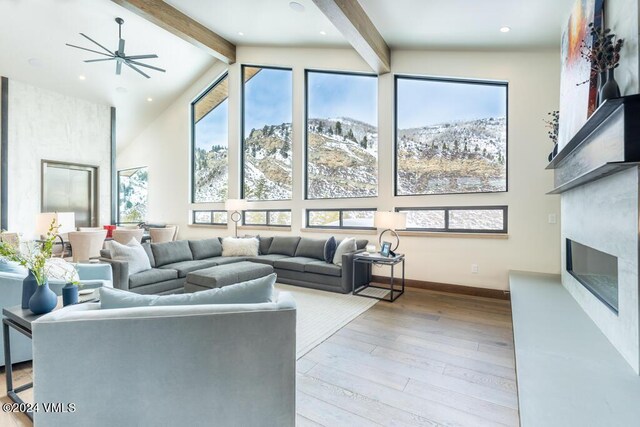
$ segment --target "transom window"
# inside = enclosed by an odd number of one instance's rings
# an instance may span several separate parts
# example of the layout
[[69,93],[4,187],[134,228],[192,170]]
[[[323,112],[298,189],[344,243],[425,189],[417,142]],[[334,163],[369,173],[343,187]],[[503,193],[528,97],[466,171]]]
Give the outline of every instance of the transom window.
[[396,76],[396,196],[463,193],[498,192],[507,191],[507,83]]
[[243,213],[243,225],[266,226],[281,226],[286,227],[291,226],[291,210],[245,210]]
[[508,210],[507,206],[486,206],[482,207],[440,207],[418,208],[397,208],[396,211],[407,213],[406,229],[418,231],[484,233],[507,233],[508,229],[507,226]]
[[375,208],[368,209],[306,209],[306,222],[308,228],[333,228],[356,229],[375,229],[374,222]]
[[226,225],[228,221],[228,215],[227,211],[219,210],[193,210],[193,224],[214,225]]

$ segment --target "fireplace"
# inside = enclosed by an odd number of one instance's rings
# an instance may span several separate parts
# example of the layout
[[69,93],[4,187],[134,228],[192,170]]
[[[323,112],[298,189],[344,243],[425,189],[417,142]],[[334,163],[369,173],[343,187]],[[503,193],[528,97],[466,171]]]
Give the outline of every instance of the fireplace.
[[618,310],[618,259],[614,256],[566,238],[566,268],[569,273],[588,290],[609,308],[617,314]]

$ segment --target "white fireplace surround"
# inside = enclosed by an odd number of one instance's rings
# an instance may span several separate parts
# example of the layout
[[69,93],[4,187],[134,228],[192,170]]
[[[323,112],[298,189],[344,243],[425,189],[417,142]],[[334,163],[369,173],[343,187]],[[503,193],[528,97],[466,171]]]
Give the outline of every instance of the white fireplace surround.
[[[638,276],[639,218],[638,214],[639,198],[639,180],[640,176],[638,167],[633,167],[562,193],[561,197],[562,231],[562,281],[564,286],[636,372],[640,373],[639,281]],[[618,257],[618,279],[619,305],[617,314],[603,303],[571,275],[566,269],[566,238]]]

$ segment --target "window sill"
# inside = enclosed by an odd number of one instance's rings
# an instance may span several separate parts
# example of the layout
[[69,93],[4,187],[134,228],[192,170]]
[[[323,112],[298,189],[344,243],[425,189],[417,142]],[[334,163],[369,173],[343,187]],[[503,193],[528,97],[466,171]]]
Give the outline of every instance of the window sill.
[[397,231],[398,236],[417,237],[426,237],[449,238],[464,238],[487,239],[500,239],[504,240],[509,238],[509,233],[477,233],[443,232],[417,231]]
[[314,233],[321,233],[325,234],[329,233],[340,234],[363,235],[376,235],[378,231],[374,230],[351,229],[339,228],[303,228],[299,231],[303,232]]
[[210,224],[188,224],[188,227],[201,228],[207,228],[224,229],[228,229],[228,225]]
[[259,230],[280,231],[291,231],[291,227],[289,226],[260,226],[244,225],[242,226],[238,226],[238,230]]

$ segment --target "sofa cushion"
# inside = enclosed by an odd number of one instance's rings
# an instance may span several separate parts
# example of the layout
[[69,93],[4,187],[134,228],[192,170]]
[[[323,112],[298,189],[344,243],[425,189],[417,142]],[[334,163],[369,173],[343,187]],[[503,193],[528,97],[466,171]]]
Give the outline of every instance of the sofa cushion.
[[218,238],[210,238],[212,239],[193,240],[189,240],[189,246],[194,260],[198,260],[220,256],[222,255],[222,246]]
[[258,236],[260,244],[259,249],[259,255],[267,255],[271,244],[273,240],[273,237],[262,237]]
[[301,237],[291,237],[275,236],[269,248],[268,254],[278,254],[287,255],[293,257],[295,253]]
[[230,285],[245,281],[267,276],[273,273],[273,267],[267,265],[248,262],[243,262],[239,263],[217,266],[192,272],[187,275],[187,283],[210,288],[221,287]]
[[342,265],[342,256],[347,253],[354,252],[358,249],[357,248],[355,238],[347,238],[342,240],[338,246],[335,252],[334,256],[333,263],[337,265]]
[[254,237],[250,238],[241,238],[225,237],[222,242],[222,256],[226,257],[249,256],[258,256],[259,250],[259,243],[258,239]]
[[292,257],[290,258],[286,258],[279,260],[274,261],[273,267],[275,268],[303,272],[305,271],[304,268],[306,264],[313,262],[318,261],[318,260],[314,258],[304,257]]
[[333,261],[334,255],[337,248],[336,238],[332,236],[327,240],[325,244],[323,253],[324,257],[323,256],[324,261],[328,263],[332,263]]
[[160,269],[172,269],[177,271],[180,278],[185,277],[189,273],[198,270],[207,268],[218,265],[214,259],[207,259],[203,260],[199,260],[185,261],[163,265]]
[[323,261],[318,261],[309,263],[304,266],[304,271],[306,272],[333,276],[340,277],[342,276],[342,267],[337,265],[328,263]]
[[130,242],[124,245],[117,242],[115,240],[111,242],[111,255],[113,260],[127,262],[129,274],[135,274],[152,268],[150,262],[150,260],[141,244],[133,237]]
[[277,254],[272,254],[268,255],[260,255],[256,257],[253,257],[247,258],[247,261],[251,261],[252,262],[265,264],[273,266],[274,265],[274,261],[285,258],[289,258],[285,255]]
[[152,268],[156,267],[155,259],[151,248],[151,244],[148,242],[146,242],[141,244],[141,245],[145,251],[150,261],[150,264]]
[[180,240],[178,241],[160,243],[152,243],[151,247],[156,264],[156,268],[167,264],[185,261],[194,260],[189,246],[189,242],[185,240]]
[[295,257],[305,257],[314,258],[320,260],[324,260],[324,248],[327,241],[326,239],[321,239],[301,238],[296,250]]
[[247,257],[227,257],[219,256],[221,257],[217,257],[211,258],[208,260],[215,261],[216,265],[223,265],[237,263],[247,260]]
[[101,309],[110,309],[151,306],[168,306],[214,304],[246,304],[270,302],[276,278],[275,273],[264,277],[224,287],[193,293],[161,296],[157,295],[142,295],[122,290],[109,288],[100,288]]
[[134,274],[129,276],[129,288],[135,288],[141,286],[147,285],[170,280],[177,279],[178,277],[178,273],[176,270],[166,269],[153,268],[148,270]]

